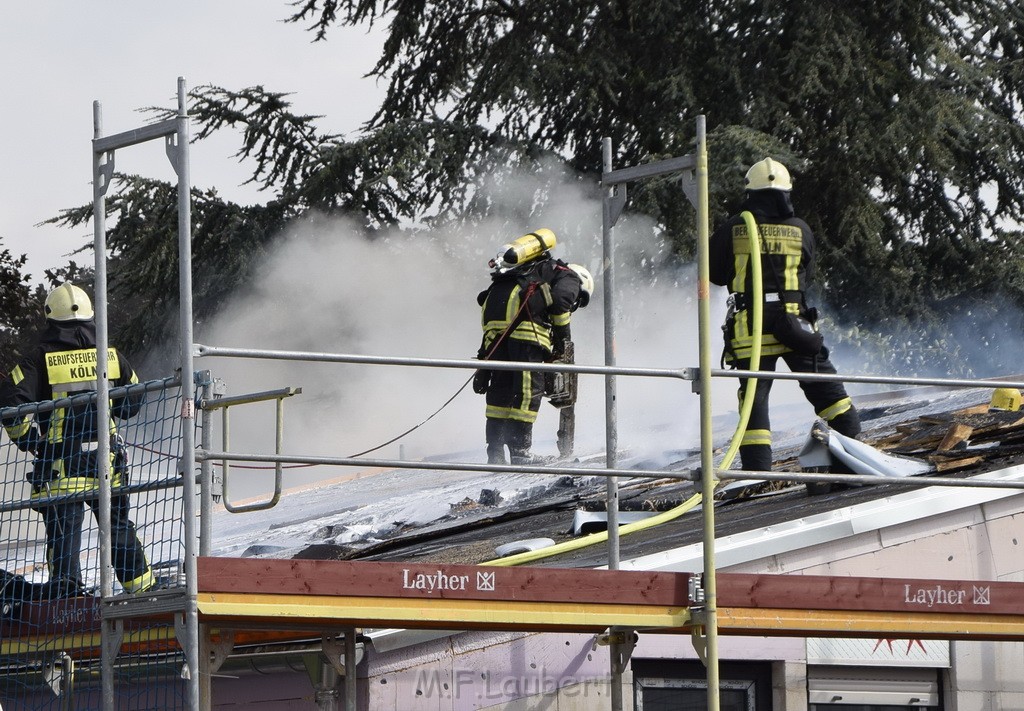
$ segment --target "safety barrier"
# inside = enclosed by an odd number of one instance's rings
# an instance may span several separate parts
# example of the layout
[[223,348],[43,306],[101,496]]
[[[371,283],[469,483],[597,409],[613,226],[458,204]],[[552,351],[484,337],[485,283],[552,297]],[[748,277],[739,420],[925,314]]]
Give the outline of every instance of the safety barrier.
[[[24,579],[16,579],[6,588],[0,659],[5,672],[0,694],[5,706],[15,699],[25,708],[101,708],[97,687],[100,650],[111,643],[119,652],[114,664],[117,699],[145,698],[153,693],[161,696],[159,708],[188,708],[184,696],[173,691],[186,683],[179,677],[184,658],[171,617],[152,620],[151,605],[162,604],[173,613],[182,600],[162,597],[164,592],[126,595],[115,589],[115,598],[144,599],[148,607],[136,606],[116,615],[121,624],[121,641],[104,643],[99,618],[113,616],[94,594],[43,599],[47,579],[45,540],[40,510],[74,504],[83,510],[97,496],[93,490],[34,497],[24,475],[36,469],[36,458],[5,439],[0,447],[7,471],[0,513],[4,518],[5,570]],[[280,498],[284,463],[398,468],[410,471],[423,470],[475,471],[504,470],[543,475],[607,476],[699,480],[699,472],[566,466],[515,467],[463,461],[424,462],[356,457],[314,457],[283,452],[281,399],[300,393],[294,388],[228,397],[205,388],[198,402],[201,446],[194,455],[204,469],[200,490],[203,500],[218,494],[211,465],[221,465],[222,494],[227,494],[229,469],[221,464],[233,461],[266,463],[275,469],[275,495],[254,506],[224,505],[228,511],[252,511],[271,506]],[[130,495],[134,519],[150,562],[172,561],[171,569],[159,571],[162,585],[178,583],[176,564],[191,550],[183,534],[180,466],[183,405],[179,381],[167,379],[132,387],[146,393],[146,404],[137,416],[117,425],[130,457],[129,478],[117,482],[112,496]],[[363,355],[238,349],[196,345],[197,354],[204,357],[272,359],[392,366],[471,369],[477,361],[367,356]],[[274,455],[230,451],[227,411],[234,406],[264,401],[277,401]],[[571,365],[531,364],[531,369],[569,371],[581,374],[650,377],[688,382],[697,380],[697,370]],[[85,587],[94,587],[99,577],[99,532],[92,517],[86,517],[83,527],[82,562]],[[5,421],[41,416],[58,410],[71,411],[89,395],[0,411]],[[932,477],[873,483],[904,486],[989,486],[1022,488],[1022,482],[984,482]],[[761,478],[784,478],[792,480],[866,480],[855,475],[776,473],[760,473]],[[222,416],[223,452],[208,447],[217,414]],[[939,380],[942,384],[969,387],[1006,382]],[[762,373],[714,372],[717,377],[761,377]],[[131,388],[115,388],[109,393],[114,401],[135,391]],[[493,363],[494,369],[519,369],[520,363]],[[719,471],[719,476],[747,477],[751,473]],[[859,382],[889,381],[859,375]],[[204,507],[204,529],[213,507]],[[811,379],[837,376],[800,375]],[[489,564],[525,562],[513,559]],[[934,378],[919,384],[936,384]]]
[[45,431],[33,451],[22,451],[6,435],[0,442],[4,476],[0,491],[0,549],[3,555],[0,588],[0,702],[5,709],[102,709],[99,684],[102,649],[112,649],[120,708],[185,708],[185,682],[179,677],[183,659],[172,620],[129,620],[114,626],[115,635],[102,633],[104,610],[99,593],[101,545],[110,545],[117,579],[114,598],[174,596],[182,584],[180,563],[185,555],[179,461],[181,457],[181,387],[177,377],[110,389],[112,412],[119,413],[118,402],[134,401],[142,407],[130,419],[115,418],[116,436],[111,441],[111,497],[114,512],[108,533],[97,524],[99,505],[95,437],[88,437],[96,392],[0,410],[4,424],[40,421],[70,437],[65,442],[48,442]]

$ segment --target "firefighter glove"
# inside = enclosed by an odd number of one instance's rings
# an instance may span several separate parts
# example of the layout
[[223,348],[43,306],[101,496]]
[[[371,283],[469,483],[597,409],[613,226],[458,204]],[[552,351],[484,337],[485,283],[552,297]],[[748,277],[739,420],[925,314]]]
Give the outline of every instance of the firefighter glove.
[[482,369],[476,371],[473,378],[473,389],[476,394],[485,394],[488,389],[491,377],[491,371]]
[[27,452],[36,453],[40,444],[40,435],[38,430],[35,425],[29,427],[26,433],[19,437],[13,439],[14,444],[23,452]]
[[34,461],[32,471],[28,473],[27,478],[30,483],[35,486],[40,486],[48,483],[59,477],[59,474],[53,468],[52,461],[40,457]]

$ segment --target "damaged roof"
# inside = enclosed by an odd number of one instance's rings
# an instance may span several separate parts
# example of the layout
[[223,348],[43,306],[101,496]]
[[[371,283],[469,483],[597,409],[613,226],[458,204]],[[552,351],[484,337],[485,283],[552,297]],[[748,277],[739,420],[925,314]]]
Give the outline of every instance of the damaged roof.
[[[407,511],[395,514],[384,526],[379,514],[369,535],[352,535],[371,514],[359,505],[321,515],[310,513],[301,521],[283,511],[262,537],[249,531],[244,544],[228,555],[475,564],[496,559],[500,547],[519,541],[546,539],[558,543],[576,538],[582,512],[604,511],[605,483],[604,477],[541,477],[526,475],[472,475],[438,472],[435,481],[443,483],[428,490],[420,477],[413,484],[399,472],[385,472],[369,478],[385,489],[393,485],[397,497],[384,497],[392,508],[402,510],[404,500],[443,502],[429,515],[406,517]],[[935,470],[926,476],[965,478],[1015,467],[1024,452],[1024,412],[989,412],[990,389],[960,390],[921,388],[856,399],[865,429],[861,439],[884,452],[930,462]],[[1017,495],[1018,489],[886,486],[837,487],[822,495],[809,495],[805,485],[773,481],[729,486],[716,497],[716,538],[722,540],[799,523],[805,527],[836,524],[844,512],[872,502],[914,501],[929,492],[951,501]],[[704,533],[699,505],[674,520],[620,537],[619,548],[623,566],[654,567],[660,562],[672,569],[700,570],[699,557],[671,563],[649,558],[664,552],[699,548]],[[620,479],[620,512],[657,512],[676,508],[698,491],[692,482],[682,480]],[[776,431],[776,472],[800,472],[797,455],[808,435],[805,420],[794,419],[800,426],[793,431]],[[600,567],[608,564],[607,542],[540,559],[530,565],[565,567]],[[682,471],[699,466],[698,450],[681,451],[666,471]],[[715,441],[727,445],[736,418],[717,424]],[[619,467],[647,468],[643,458],[623,453]],[[602,467],[604,456],[599,454],[579,459],[572,465]],[[351,494],[351,481],[336,490],[339,495]],[[312,491],[309,501],[323,499],[323,492]],[[232,548],[230,534],[219,552]]]

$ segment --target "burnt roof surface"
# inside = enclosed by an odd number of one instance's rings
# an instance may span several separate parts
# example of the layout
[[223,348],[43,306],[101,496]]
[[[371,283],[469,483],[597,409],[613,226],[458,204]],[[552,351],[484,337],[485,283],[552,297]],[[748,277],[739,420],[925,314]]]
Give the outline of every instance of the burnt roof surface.
[[[1024,459],[1024,413],[988,413],[989,390],[943,390],[928,388],[856,399],[865,429],[861,439],[885,451],[932,461],[943,477],[966,477],[1011,466]],[[573,539],[573,517],[576,509],[603,510],[604,480],[596,476],[592,481],[567,479],[513,508],[487,513],[486,506],[469,502],[474,515],[409,530],[359,550],[315,544],[298,553],[297,558],[348,559],[475,564],[495,559],[497,546],[516,541],[544,537],[559,543]],[[883,485],[843,488],[811,497],[803,485],[773,482],[746,488],[728,500],[716,501],[716,534],[718,538],[796,520],[901,493],[909,488]],[[703,524],[699,505],[678,519],[619,538],[620,559],[626,560],[701,542]],[[620,510],[663,511],[675,507],[698,491],[692,482],[675,480],[620,480]],[[555,567],[599,567],[607,564],[607,544],[602,543],[542,559],[531,565]],[[796,456],[808,432],[776,432],[776,471],[800,471]],[[666,469],[681,470],[699,466],[699,453],[692,452]]]

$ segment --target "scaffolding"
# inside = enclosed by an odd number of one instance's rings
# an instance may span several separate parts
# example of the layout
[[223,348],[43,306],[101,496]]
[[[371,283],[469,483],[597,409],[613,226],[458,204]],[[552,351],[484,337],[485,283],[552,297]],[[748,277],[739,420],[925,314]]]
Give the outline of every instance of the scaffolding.
[[[663,629],[691,635],[707,664],[708,709],[718,709],[717,632],[763,634],[784,619],[787,635],[827,628],[804,597],[783,608],[770,608],[743,597],[743,586],[773,584],[729,577],[720,597],[715,562],[714,506],[704,506],[703,576],[659,577],[666,593],[653,608],[590,599],[576,618],[565,605],[571,580],[539,607],[474,610],[475,598],[449,607],[439,604],[430,621],[420,612],[396,613],[400,596],[367,587],[361,595],[297,592],[288,587],[296,562],[212,560],[212,514],[218,500],[230,512],[251,512],[273,507],[281,499],[284,464],[468,471],[528,472],[536,475],[606,477],[608,571],[576,571],[578,579],[593,573],[625,591],[637,582],[619,567],[618,481],[620,477],[677,478],[697,482],[707,502],[721,479],[748,478],[867,483],[856,475],[772,473],[716,470],[711,437],[711,384],[713,378],[762,378],[962,387],[1024,387],[1024,382],[838,376],[717,370],[713,367],[707,253],[708,227],[708,164],[703,116],[697,119],[695,154],[639,166],[613,170],[610,139],[602,143],[605,365],[530,364],[533,371],[600,376],[605,381],[606,457],[605,467],[523,466],[288,454],[283,448],[284,401],[301,392],[297,387],[229,397],[212,370],[196,371],[193,358],[249,358],[400,367],[477,369],[479,361],[231,348],[193,343],[191,290],[189,136],[185,83],[179,78],[177,117],[136,130],[104,137],[99,103],[94,104],[94,181],[98,373],[107,372],[105,193],[113,174],[115,150],[162,138],[178,178],[180,284],[179,365],[182,376],[136,385],[146,401],[142,414],[120,427],[124,445],[101,438],[94,444],[98,490],[38,498],[23,481],[7,476],[0,509],[8,535],[5,568],[16,583],[5,588],[0,626],[0,662],[6,671],[0,698],[21,708],[153,708],[204,711],[211,706],[211,677],[223,662],[252,643],[295,642],[322,653],[320,667],[311,673],[320,709],[357,709],[355,677],[361,627],[372,624],[493,629],[535,629],[583,629],[597,633],[609,648],[613,711],[622,709],[621,674],[629,660],[634,629]],[[681,190],[696,208],[698,251],[699,366],[673,369],[622,367],[615,360],[614,226],[625,206],[627,183],[675,173],[681,176]],[[617,460],[616,377],[662,378],[689,385],[700,395],[701,465],[691,471],[620,469]],[[44,596],[46,550],[38,510],[62,506],[97,509],[83,529],[84,594]],[[161,583],[142,592],[126,592],[117,585],[116,533],[110,526],[112,507],[130,495],[138,532]],[[265,401],[276,403],[274,454],[231,452],[229,408]],[[274,466],[274,491],[267,500],[242,504],[230,496],[231,462],[263,463]],[[936,634],[1019,639],[1024,635],[1024,611],[1010,603],[980,634],[950,619]],[[940,478],[883,482],[903,486],[996,486],[1024,488],[1020,481],[973,482]],[[103,419],[111,416],[110,404],[127,394],[100,378],[92,401]],[[30,472],[33,459],[6,441],[0,448],[8,472]],[[353,576],[351,589],[358,589],[359,563],[323,564],[320,574]],[[56,400],[0,413],[5,420],[69,406]],[[937,618],[901,618],[901,631],[919,631]],[[896,618],[891,614],[862,621],[865,634]],[[213,445],[214,417],[221,418],[221,449]],[[520,363],[490,362],[492,370],[520,370]],[[131,454],[131,465],[112,464],[123,447]],[[260,571],[275,582],[252,586]],[[468,577],[472,572],[451,567],[446,574]],[[835,624],[837,605],[821,612]],[[1019,590],[1004,589],[1005,599],[1020,598]],[[297,605],[309,614],[281,614]]]
[[[99,504],[97,442],[62,441],[56,451],[22,451],[10,441],[0,445],[5,473],[0,508],[5,545],[0,622],[0,696],[6,708],[112,708],[101,700],[103,673],[111,674],[120,707],[186,709],[187,684],[179,676],[184,660],[172,619],[113,619],[110,613],[131,598],[168,613],[180,608],[184,596],[181,562],[184,558],[182,479],[176,467],[180,457],[180,382],[171,378],[110,389],[109,396],[114,403],[132,399],[144,402],[137,414],[126,420],[114,415],[118,435],[111,442],[110,505],[116,515],[106,518],[108,531],[104,539]],[[60,413],[64,433],[79,430],[97,399],[96,392],[0,410],[3,422],[28,422]],[[117,573],[106,596],[100,593],[105,558]],[[123,587],[138,578],[145,579],[141,590],[126,591]],[[68,477],[52,478],[51,470],[64,465]],[[143,559],[131,561],[136,546]]]

